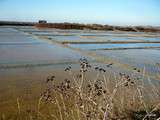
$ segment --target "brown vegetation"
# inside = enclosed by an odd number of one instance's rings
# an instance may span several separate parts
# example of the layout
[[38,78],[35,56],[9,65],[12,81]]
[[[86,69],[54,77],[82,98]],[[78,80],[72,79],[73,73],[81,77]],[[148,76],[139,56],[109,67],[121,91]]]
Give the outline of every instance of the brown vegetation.
[[143,26],[115,26],[109,25],[93,24],[87,24],[71,23],[47,23],[47,21],[43,20],[38,21],[40,22],[26,22],[10,21],[0,21],[0,26],[10,25],[17,26],[36,26],[38,28],[49,28],[66,29],[75,29],[82,30],[86,29],[93,30],[101,30],[112,31],[117,30],[121,31],[136,32],[160,32],[160,28],[156,27],[151,27],[147,26],[149,27]]
[[[41,94],[39,100],[37,100],[37,106],[34,110],[32,109],[22,109],[22,104],[18,98],[17,101],[17,113],[15,116],[11,116],[7,117],[4,113],[1,120],[7,120],[7,118],[11,119],[15,119],[22,120],[20,119],[41,120],[51,120],[49,119],[56,120],[160,120],[160,97],[159,90],[149,79],[149,83],[147,86],[144,84],[143,77],[138,73],[142,72],[137,68],[133,68],[133,72],[134,72],[140,75],[129,75],[125,73],[120,72],[116,78],[115,76],[115,80],[112,80],[108,77],[106,75],[107,70],[104,68],[90,65],[86,59],[80,59],[80,70],[78,74],[73,73],[71,65],[67,67],[63,70],[73,79],[66,78],[61,81],[55,79],[58,79],[54,75],[47,77],[45,83],[47,88]],[[93,70],[98,73],[93,80],[86,80],[86,76],[89,70]],[[115,65],[113,63],[109,63],[105,66],[109,69],[113,69],[111,68]]]
[[160,29],[152,27],[147,27],[137,26],[133,27],[129,26],[124,27],[120,26],[112,26],[108,25],[92,24],[86,24],[70,23],[37,23],[35,26],[38,28],[50,28],[65,29],[75,29],[82,30],[86,29],[93,30],[101,30],[112,31],[117,30],[121,31],[136,32],[160,32]]

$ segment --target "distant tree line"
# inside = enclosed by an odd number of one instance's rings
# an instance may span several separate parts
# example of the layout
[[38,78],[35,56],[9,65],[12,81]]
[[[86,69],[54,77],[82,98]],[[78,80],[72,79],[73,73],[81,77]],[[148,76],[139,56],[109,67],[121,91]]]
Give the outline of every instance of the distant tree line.
[[8,25],[13,26],[33,26],[37,23],[33,22],[25,22],[11,21],[0,21],[0,26],[4,26]]

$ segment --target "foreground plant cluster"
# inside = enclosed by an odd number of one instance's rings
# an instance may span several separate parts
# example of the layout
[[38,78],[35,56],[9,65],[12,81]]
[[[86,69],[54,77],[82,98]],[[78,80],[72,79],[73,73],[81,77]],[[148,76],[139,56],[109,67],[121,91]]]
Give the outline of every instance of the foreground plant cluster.
[[[51,76],[46,79],[47,89],[43,92],[39,101],[39,108],[38,106],[39,116],[44,113],[41,110],[41,104],[44,108],[44,103],[47,103],[46,106],[49,104],[55,106],[49,109],[54,109],[51,115],[52,119],[61,120],[119,120],[131,120],[129,119],[138,120],[160,120],[160,94],[158,93],[158,89],[155,85],[150,82],[149,87],[145,86],[145,85],[141,79],[143,79],[142,76],[131,76],[124,73],[119,73],[118,78],[112,81],[105,75],[107,71],[104,68],[91,66],[86,59],[80,59],[80,72],[75,75],[72,71],[72,67],[68,66],[65,70],[71,77],[72,75],[72,80],[66,79],[61,82],[57,84],[56,81],[56,76]],[[90,69],[94,69],[97,73],[96,77],[92,80],[86,80],[85,77]],[[106,66],[111,68],[113,64],[111,63]],[[139,70],[136,72],[140,72]]]
[[[133,75],[129,75],[125,73],[121,72],[113,78],[108,77],[108,70],[102,67],[90,65],[86,58],[82,58],[79,62],[80,62],[80,69],[78,73],[74,73],[71,66],[66,67],[64,70],[69,77],[61,81],[58,80],[55,75],[50,76],[46,79],[45,83],[46,89],[41,94],[36,106],[37,106],[35,112],[29,111],[25,114],[21,112],[19,103],[17,100],[18,112],[19,110],[17,118],[20,119],[22,118],[18,116],[23,116],[23,115],[27,116],[26,119],[35,120],[160,120],[160,97],[159,88],[155,85],[148,79],[147,85],[144,81],[145,77],[140,74],[140,70],[136,68],[132,70],[138,74]],[[92,71],[90,70],[94,71],[94,79],[86,79],[87,74],[88,74]],[[105,67],[111,70],[114,65],[113,63],[108,63]]]

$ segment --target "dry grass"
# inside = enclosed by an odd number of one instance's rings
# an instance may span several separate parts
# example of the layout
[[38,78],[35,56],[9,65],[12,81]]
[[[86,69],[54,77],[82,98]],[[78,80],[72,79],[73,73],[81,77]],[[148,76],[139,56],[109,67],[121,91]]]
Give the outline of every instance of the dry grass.
[[[144,81],[144,75],[137,74],[129,75],[125,73],[120,73],[116,75],[114,80],[105,75],[107,71],[104,68],[91,66],[86,59],[80,59],[80,73],[76,74],[72,72],[72,68],[73,67],[69,66],[65,69],[66,73],[73,79],[67,79],[67,78],[60,82],[61,81],[56,80],[56,76],[49,76],[46,80],[46,89],[41,95],[34,110],[30,110],[26,111],[22,109],[21,104],[19,99],[17,99],[17,114],[10,119],[15,119],[22,120],[20,119],[39,120],[160,120],[160,98],[159,89],[152,83],[150,79],[148,79],[147,85]],[[97,73],[96,77],[92,80],[86,80],[86,76],[91,69],[96,71]],[[10,117],[6,117],[4,113],[1,117],[2,120],[6,120]],[[106,66],[111,68],[113,64],[111,63]],[[134,72],[138,73],[137,69],[134,68]]]

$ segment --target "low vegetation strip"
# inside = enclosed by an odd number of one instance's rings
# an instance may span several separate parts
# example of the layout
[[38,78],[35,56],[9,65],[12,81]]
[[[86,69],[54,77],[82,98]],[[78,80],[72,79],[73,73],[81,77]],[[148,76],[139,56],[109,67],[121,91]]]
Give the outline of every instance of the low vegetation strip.
[[3,45],[38,45],[43,43],[37,42],[26,43],[18,42],[12,42],[14,43],[8,42],[2,42],[4,43],[0,42],[0,46]]
[[72,61],[69,62],[56,62],[58,63],[54,62],[42,63],[31,63],[17,64],[0,64],[0,69],[6,69],[19,68],[23,68],[36,67],[40,67],[47,66],[56,65],[69,64],[73,64],[78,62]]
[[100,50],[123,50],[136,49],[160,49],[160,45],[159,47],[129,47],[117,48],[119,47],[115,48],[109,48],[95,49],[89,49],[93,51]]
[[111,41],[107,40],[109,41],[63,41],[60,43],[65,44],[129,44],[142,43],[160,43],[160,41]]
[[160,29],[155,27],[150,27],[136,26],[132,27],[134,26],[125,26],[127,27],[117,26],[104,25],[96,24],[86,24],[70,23],[38,23],[34,25],[38,28],[50,28],[65,29],[75,29],[82,30],[86,29],[93,30],[100,30],[113,31],[117,30],[121,31],[136,32],[160,32]]
[[27,22],[11,21],[0,21],[0,26],[12,25],[15,26],[35,26],[39,28],[49,28],[66,29],[74,29],[81,30],[85,29],[94,30],[100,30],[113,31],[117,30],[121,31],[136,32],[160,32],[160,28],[156,27],[140,26],[113,26],[109,25],[93,24],[87,24],[71,23],[43,23],[31,22]]
[[26,22],[12,21],[0,21],[0,26],[12,25],[15,26],[31,26],[35,25],[35,22]]
[[54,33],[48,34],[42,34],[44,33],[40,34],[42,33],[36,34],[38,33],[31,33],[37,36],[54,36],[52,37],[59,36],[67,36],[65,37],[70,36],[78,36],[75,34],[52,34]]

